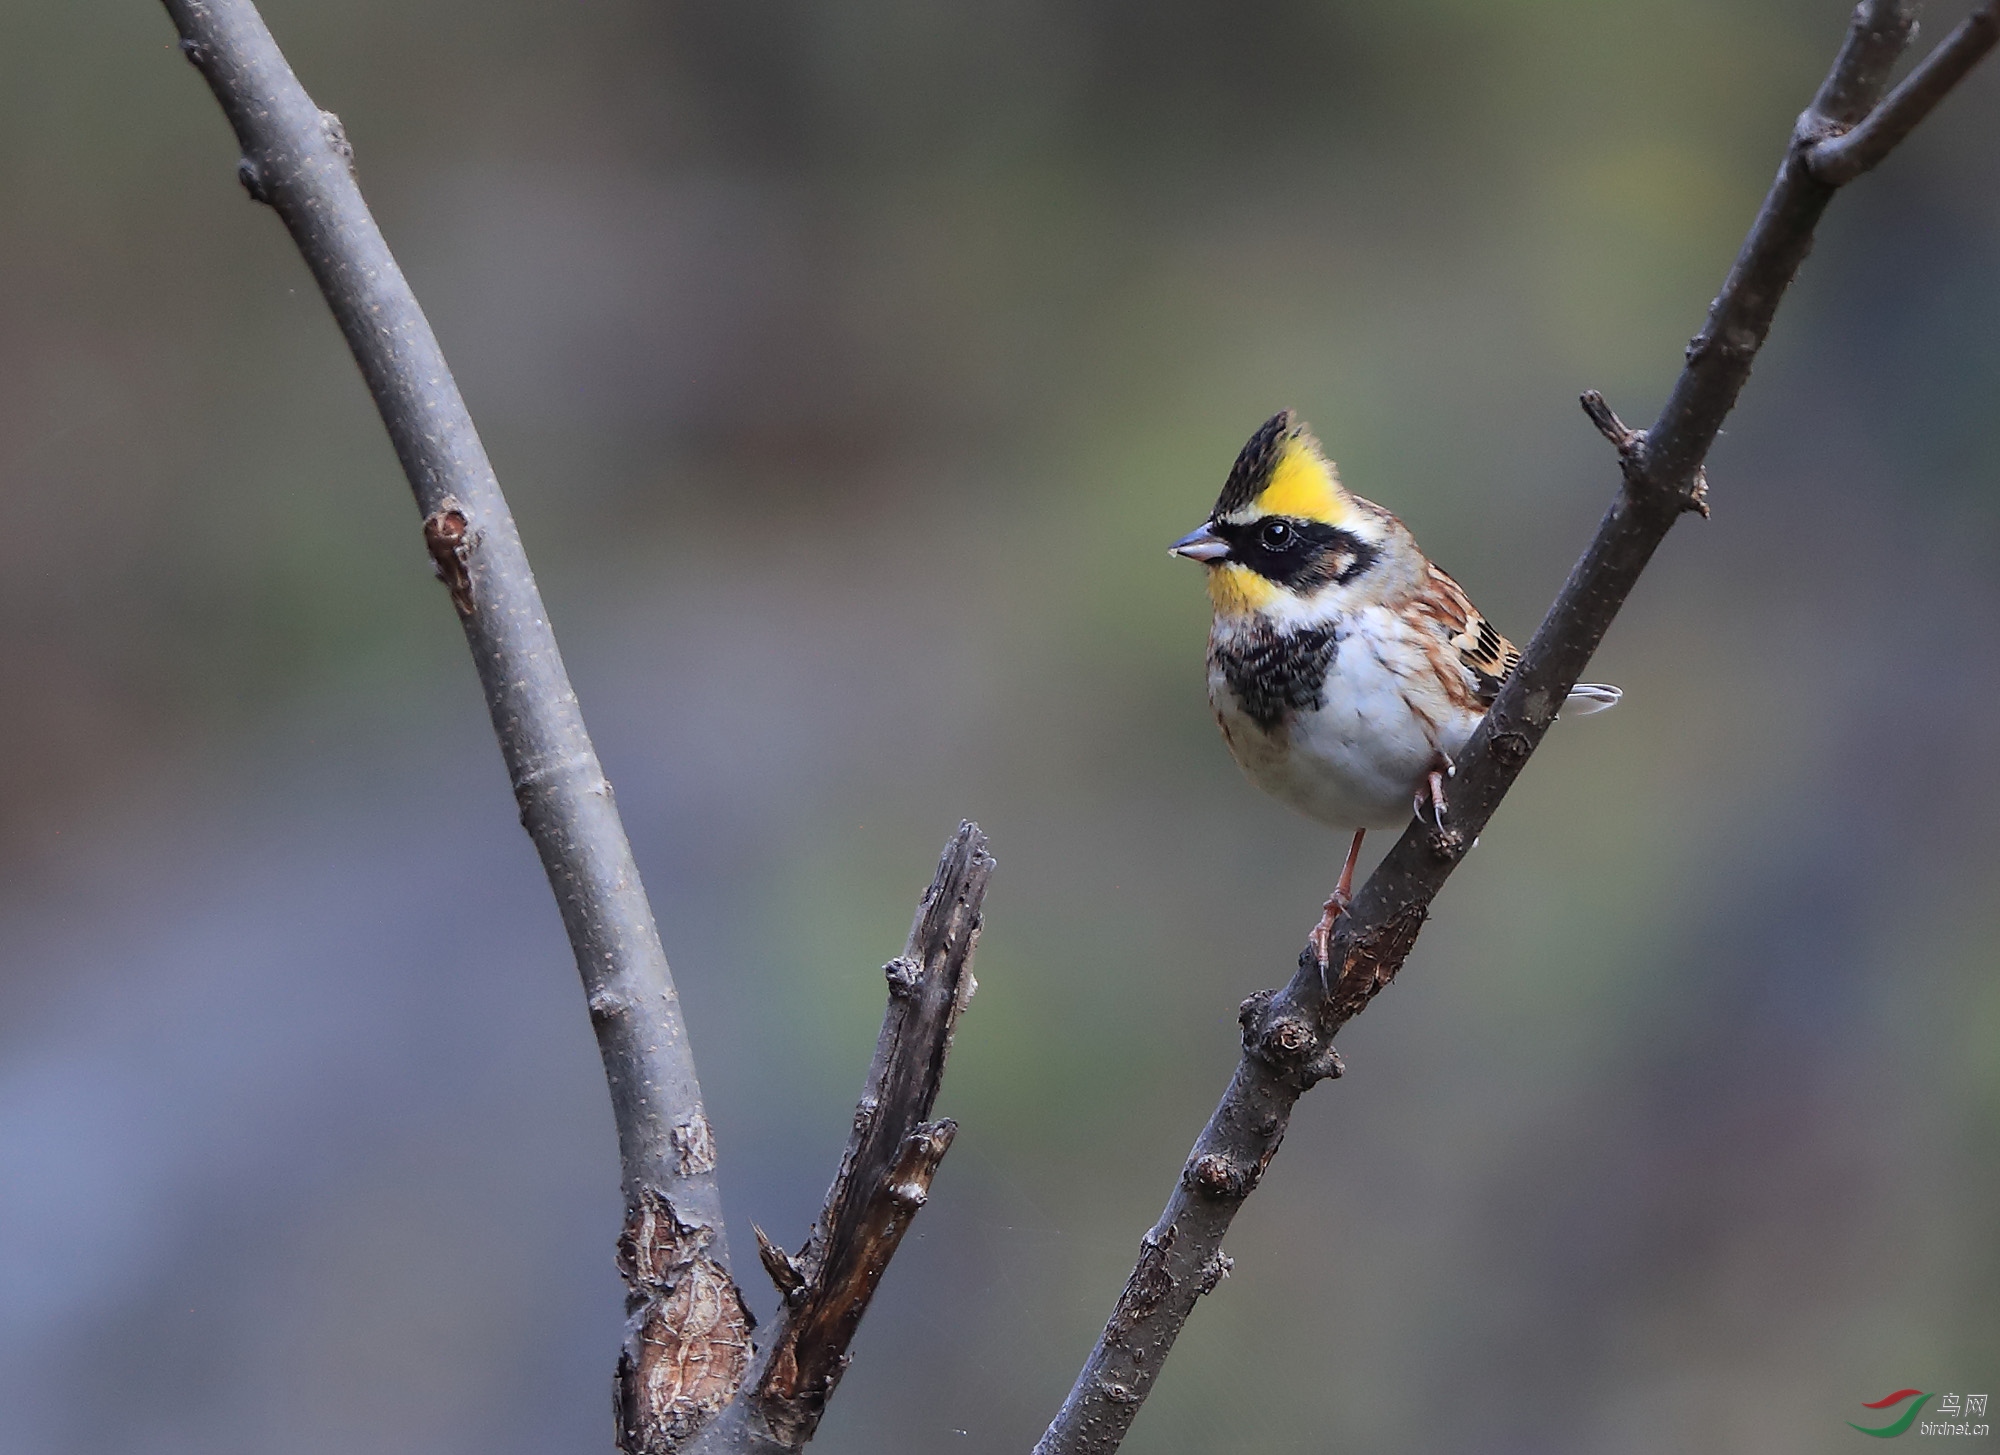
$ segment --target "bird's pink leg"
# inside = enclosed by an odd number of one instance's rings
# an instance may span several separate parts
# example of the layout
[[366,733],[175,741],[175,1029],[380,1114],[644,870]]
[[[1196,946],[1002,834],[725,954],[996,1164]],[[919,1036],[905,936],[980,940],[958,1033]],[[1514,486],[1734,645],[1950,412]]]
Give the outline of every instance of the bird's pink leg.
[[1446,774],[1444,769],[1433,768],[1428,775],[1431,810],[1433,820],[1440,831],[1444,830],[1444,816],[1447,805],[1444,783]]
[[1366,829],[1358,829],[1353,838],[1338,881],[1331,897],[1324,902],[1322,917],[1311,933],[1310,938],[1323,973],[1328,964],[1330,935],[1338,917],[1345,912],[1351,903],[1352,881]]

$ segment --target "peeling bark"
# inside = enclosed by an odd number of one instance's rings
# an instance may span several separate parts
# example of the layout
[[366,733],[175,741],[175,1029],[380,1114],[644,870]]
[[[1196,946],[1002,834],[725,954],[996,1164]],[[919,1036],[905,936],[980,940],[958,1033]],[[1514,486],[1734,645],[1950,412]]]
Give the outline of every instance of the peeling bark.
[[681,1222],[667,1200],[648,1193],[628,1216],[618,1244],[617,1266],[627,1285],[628,1329],[617,1369],[615,1397],[620,1448],[632,1455],[671,1455],[683,1441],[707,1424],[728,1402],[742,1382],[750,1360],[753,1321],[732,1278],[710,1253],[712,1235],[706,1226]]

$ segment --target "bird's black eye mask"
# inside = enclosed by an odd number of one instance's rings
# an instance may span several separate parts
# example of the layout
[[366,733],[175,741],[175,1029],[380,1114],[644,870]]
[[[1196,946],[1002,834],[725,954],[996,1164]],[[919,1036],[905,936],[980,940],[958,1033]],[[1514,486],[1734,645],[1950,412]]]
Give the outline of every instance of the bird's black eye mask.
[[1209,528],[1230,546],[1229,558],[1277,584],[1305,595],[1327,584],[1347,584],[1367,570],[1380,557],[1378,548],[1340,527],[1294,517],[1270,516],[1242,525],[1214,519]]

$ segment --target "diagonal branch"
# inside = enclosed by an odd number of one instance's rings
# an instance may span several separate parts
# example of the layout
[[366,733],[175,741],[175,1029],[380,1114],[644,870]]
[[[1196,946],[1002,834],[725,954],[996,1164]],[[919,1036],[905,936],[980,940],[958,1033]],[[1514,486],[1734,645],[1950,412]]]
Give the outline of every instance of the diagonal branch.
[[1913,95],[1898,119],[1870,133],[1866,122],[1915,26],[1902,0],[1861,0],[1848,37],[1824,84],[1796,127],[1778,174],[1656,424],[1644,433],[1627,429],[1594,392],[1583,400],[1593,420],[1619,450],[1623,483],[1590,544],[1460,759],[1444,827],[1415,824],[1397,841],[1336,926],[1324,970],[1308,945],[1288,986],[1251,997],[1241,1008],[1244,1052],[1225,1094],[1203,1130],[1098,1342],[1037,1449],[1037,1455],[1105,1455],[1119,1446],[1197,1300],[1227,1269],[1220,1240],[1278,1148],[1295,1100],[1313,1083],[1341,1073],[1331,1037],[1396,975],[1420,931],[1431,901],[1485,825],[1547,730],[1661,540],[1683,512],[1707,510],[1702,463],[1748,376],[1786,288],[1810,249],[1815,226],[1844,176],[1823,176],[1813,161],[1828,136],[1861,136],[1843,166],[1869,166],[1901,138],[1983,51],[1957,33],[1939,48],[1948,58],[1921,69],[1901,88]]
[[241,145],[238,175],[252,198],[271,206],[289,229],[348,341],[424,516],[424,537],[465,631],[520,809],[556,896],[586,991],[618,1130],[627,1219],[620,1257],[633,1314],[625,1359],[658,1373],[645,1331],[673,1334],[673,1377],[654,1385],[672,1419],[692,1428],[728,1398],[748,1361],[748,1316],[728,1272],[713,1145],[681,1011],[659,935],[610,789],[586,729],[510,511],[436,338],[360,193],[351,148],[336,116],[317,107],[292,72],[251,0],[164,0],[186,53],[214,91]]
[[968,821],[949,844],[921,903],[904,952],[884,967],[890,993],[884,1021],[841,1164],[803,1252],[795,1260],[758,1231],[762,1260],[785,1299],[776,1330],[735,1400],[689,1449],[697,1455],[743,1452],[760,1455],[799,1450],[811,1439],[849,1357],[847,1350],[877,1285],[911,1220],[927,1199],[930,1182],[957,1129],[950,1119],[930,1121],[956,1024],[976,988],[971,963],[980,928],[982,899],[994,865],[981,832]]

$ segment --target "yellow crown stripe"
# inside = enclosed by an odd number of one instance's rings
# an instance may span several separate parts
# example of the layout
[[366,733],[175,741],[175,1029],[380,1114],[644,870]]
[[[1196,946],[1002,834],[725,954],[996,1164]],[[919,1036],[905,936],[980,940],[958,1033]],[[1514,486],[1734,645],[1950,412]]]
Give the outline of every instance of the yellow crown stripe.
[[1255,508],[1262,513],[1311,520],[1333,525],[1345,524],[1352,510],[1345,491],[1340,485],[1331,463],[1306,441],[1296,438],[1287,441],[1269,482],[1256,499]]

